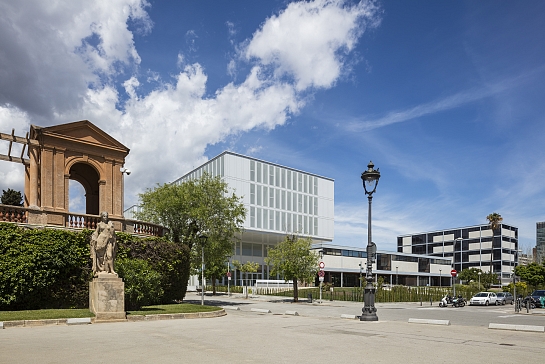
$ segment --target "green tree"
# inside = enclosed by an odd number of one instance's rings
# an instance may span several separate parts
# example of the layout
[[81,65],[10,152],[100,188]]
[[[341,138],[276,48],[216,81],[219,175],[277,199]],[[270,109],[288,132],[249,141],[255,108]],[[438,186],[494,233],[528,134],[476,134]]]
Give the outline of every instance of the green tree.
[[490,228],[494,231],[498,229],[503,219],[501,215],[495,212],[490,214],[485,218],[487,219],[489,223],[488,224]]
[[545,283],[545,265],[541,265],[536,263],[531,263],[527,265],[520,265],[515,268],[515,275],[520,276],[522,280],[526,282],[531,286],[535,288]]
[[275,274],[279,273],[286,281],[293,280],[294,298],[294,302],[298,302],[298,281],[309,283],[313,281],[318,269],[318,257],[311,249],[311,238],[301,238],[294,235],[288,236],[275,247],[268,250],[268,257],[264,259],[266,263],[271,266],[271,274]]
[[490,289],[491,286],[497,284],[499,282],[497,273],[491,272],[486,272],[481,274],[481,283],[486,290]]
[[458,278],[462,281],[465,281],[467,285],[471,282],[478,282],[479,280],[479,273],[480,271],[482,276],[482,272],[479,268],[471,267],[473,268],[464,269],[458,274]]
[[233,265],[236,269],[245,274],[244,286],[246,287],[245,292],[246,290],[246,298],[248,298],[248,292],[247,285],[248,277],[248,273],[255,273],[258,271],[259,267],[259,263],[253,262],[247,262],[243,264],[236,260],[233,260]]
[[3,190],[3,193],[0,199],[2,204],[6,205],[17,206],[23,206],[23,198],[21,192],[8,188],[8,190]]
[[142,259],[137,259],[121,258],[116,263],[117,271],[120,277],[123,278],[124,283],[125,303],[128,310],[138,310],[143,306],[151,305],[160,303],[164,292],[161,286],[161,275],[153,269],[147,261]]
[[162,225],[169,229],[169,236],[175,243],[187,246],[191,252],[191,266],[184,267],[188,275],[191,269],[198,270],[200,265],[201,247],[198,239],[201,234],[208,235],[208,240],[205,249],[205,264],[212,266],[221,259],[225,262],[225,258],[233,252],[233,243],[236,239],[235,234],[240,232],[244,222],[246,211],[240,197],[229,193],[227,184],[219,177],[212,177],[205,173],[201,178],[187,181],[177,184],[164,184],[148,190],[144,193],[139,195],[141,203],[141,212],[136,215],[138,219]]

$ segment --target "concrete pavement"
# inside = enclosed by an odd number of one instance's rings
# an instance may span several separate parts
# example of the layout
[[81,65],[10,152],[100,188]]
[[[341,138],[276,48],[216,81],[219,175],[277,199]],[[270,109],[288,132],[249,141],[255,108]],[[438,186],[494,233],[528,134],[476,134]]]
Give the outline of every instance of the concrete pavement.
[[[506,363],[534,361],[541,362],[545,354],[545,333],[492,330],[483,325],[463,325],[456,322],[449,326],[410,324],[401,316],[431,315],[489,315],[499,321],[504,312],[488,310],[476,310],[460,311],[407,304],[378,305],[379,322],[365,322],[341,318],[341,314],[359,314],[362,304],[346,302],[329,302],[318,306],[306,303],[294,304],[286,300],[257,297],[247,300],[237,297],[207,297],[205,302],[241,308],[237,310],[226,309],[227,315],[216,318],[165,320],[138,322],[108,323],[79,326],[16,327],[0,331],[0,363],[175,363],[184,362],[207,363],[343,363],[347,362],[362,363],[449,363],[455,360],[470,363],[480,361]],[[515,319],[531,319],[540,324],[545,317],[535,315],[518,315]],[[252,312],[251,308],[266,309],[272,313]],[[285,314],[288,309],[299,312],[298,316]],[[195,301],[201,302],[197,295]]]

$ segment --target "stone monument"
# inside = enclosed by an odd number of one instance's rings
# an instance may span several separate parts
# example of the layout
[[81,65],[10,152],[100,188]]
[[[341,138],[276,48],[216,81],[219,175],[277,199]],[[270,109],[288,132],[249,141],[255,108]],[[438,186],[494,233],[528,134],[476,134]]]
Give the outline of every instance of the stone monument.
[[126,320],[126,315],[124,301],[124,283],[118,276],[114,269],[114,264],[117,248],[116,237],[113,223],[109,220],[107,212],[102,212],[100,221],[91,237],[90,244],[90,251],[92,262],[92,267],[94,278],[90,283],[89,296],[89,305],[90,311],[94,313],[96,321]]

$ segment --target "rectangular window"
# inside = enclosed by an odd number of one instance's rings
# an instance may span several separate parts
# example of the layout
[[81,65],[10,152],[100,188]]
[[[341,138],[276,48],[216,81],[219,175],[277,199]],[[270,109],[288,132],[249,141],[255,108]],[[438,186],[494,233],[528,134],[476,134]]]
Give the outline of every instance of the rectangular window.
[[284,212],[281,213],[282,217],[282,224],[281,228],[283,232],[287,231],[286,228],[287,230],[286,219],[286,213]]
[[247,256],[252,256],[252,244],[250,243],[244,243],[243,241],[242,246],[242,255]]
[[318,232],[318,218],[314,218],[314,235],[318,236],[319,235]]
[[220,160],[221,176],[224,177],[224,157],[223,155],[220,159]]
[[308,196],[306,195],[304,195],[304,213],[307,214],[308,212]]
[[263,165],[263,183],[266,184],[268,180],[268,165],[264,164]]
[[299,233],[298,228],[297,219],[297,215],[295,214],[292,215],[293,219],[292,228],[294,233]]
[[301,173],[297,173],[298,185],[298,192],[302,192],[302,185],[303,181],[301,180],[303,180],[302,175]]
[[291,192],[287,192],[287,210],[290,211],[291,211]]
[[250,225],[251,227],[255,227],[255,207],[250,207]]
[[313,197],[309,197],[309,214],[311,214],[312,215],[314,211],[313,207],[314,203],[314,199]]
[[314,215],[316,215],[317,217],[318,213],[318,198],[316,197],[314,197]]
[[287,172],[287,189],[291,189],[292,181],[291,182],[292,177],[292,173],[289,169]]
[[304,216],[304,234],[308,234],[308,217],[306,216]]
[[276,225],[275,223],[276,231],[280,231],[281,229],[280,224],[281,222],[280,217],[280,213],[281,212],[277,211],[275,213],[275,219]]
[[274,207],[274,188],[270,187],[272,188],[269,188],[269,207]]
[[269,166],[269,185],[273,186],[274,184],[274,168],[273,166]]
[[262,179],[262,163],[258,162],[257,165],[257,182],[261,183]]
[[292,175],[293,178],[292,179],[293,185],[292,183],[292,188],[295,192],[297,189],[297,177],[298,173],[297,172],[293,172]]
[[254,161],[250,161],[250,179],[251,181],[255,181],[255,163]]
[[279,167],[276,167],[275,170],[275,183],[276,187],[280,187],[280,180],[281,174],[280,176],[280,171]]
[[260,206],[262,205],[262,187],[261,185],[257,185],[257,202],[256,204]]
[[260,244],[252,244],[253,248],[252,256],[259,257],[263,256],[262,255],[262,245]]
[[263,206],[267,207],[268,205],[268,187],[263,186]]
[[275,206],[278,210],[280,207],[280,191],[281,190],[277,189],[276,190]]
[[282,188],[286,188],[286,171],[287,170],[283,169],[281,171],[281,186]]
[[255,184],[251,184],[250,187],[250,204],[255,204]]
[[292,211],[297,212],[297,195],[294,191],[293,194],[293,200],[292,198],[293,203],[292,207]]
[[286,192],[287,191],[283,190],[281,192],[281,209],[284,210],[286,209]]
[[304,183],[303,181],[304,187],[304,192],[307,193],[308,193],[308,176],[306,175],[304,175]]
[[303,232],[303,226],[302,215],[298,215],[298,232],[301,233]]
[[264,229],[268,229],[268,209],[263,209],[263,227]]
[[298,194],[298,212],[301,213],[302,213],[303,209],[302,204],[303,206],[303,199],[301,194]]
[[273,210],[269,210],[269,230],[274,230],[274,212]]
[[241,251],[241,247],[239,246],[242,245],[238,242],[235,242],[235,255],[240,255]]
[[261,208],[257,208],[256,223],[257,228],[261,228],[262,227],[261,220],[262,222],[261,216],[262,218],[262,210]]
[[318,195],[318,180],[315,176],[314,179],[314,195]]
[[291,219],[292,217],[291,213],[287,213],[287,231],[288,233],[293,232],[292,229],[292,223]]

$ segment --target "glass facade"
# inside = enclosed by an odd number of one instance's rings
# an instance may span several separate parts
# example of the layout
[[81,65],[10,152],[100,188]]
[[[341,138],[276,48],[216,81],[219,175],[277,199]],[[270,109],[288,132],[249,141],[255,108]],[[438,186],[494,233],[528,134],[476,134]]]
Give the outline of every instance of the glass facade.
[[537,223],[536,224],[536,261],[539,265],[545,261],[545,222],[539,222]]

